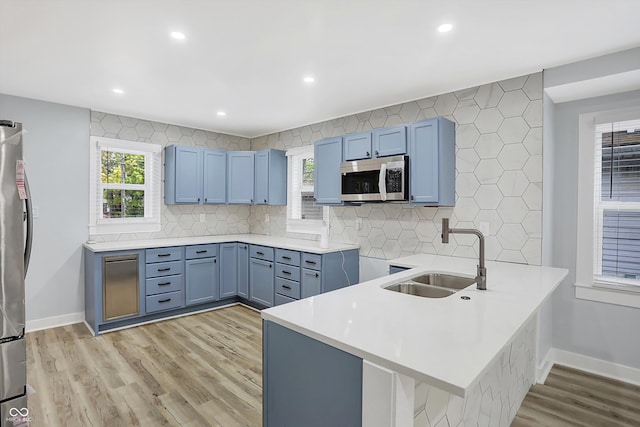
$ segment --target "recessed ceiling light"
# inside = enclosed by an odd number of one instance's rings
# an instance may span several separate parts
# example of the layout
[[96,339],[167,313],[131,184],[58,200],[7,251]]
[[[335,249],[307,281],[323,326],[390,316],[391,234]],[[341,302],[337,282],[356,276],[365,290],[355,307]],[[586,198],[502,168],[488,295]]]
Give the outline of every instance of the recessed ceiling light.
[[218,110],[217,115],[223,117],[221,116],[226,116],[226,112],[222,111],[219,111]]
[[171,36],[175,39],[179,40],[183,40],[186,38],[185,34],[180,32],[174,31],[175,32],[171,32]]
[[123,90],[119,88],[116,88],[112,89],[112,92],[116,94],[124,94],[124,90]]
[[453,25],[451,24],[445,23],[447,24],[443,24],[438,27],[438,31],[443,33],[451,31],[453,29]]
[[315,82],[315,78],[312,76],[305,76],[303,79],[304,82],[307,83],[311,83]]

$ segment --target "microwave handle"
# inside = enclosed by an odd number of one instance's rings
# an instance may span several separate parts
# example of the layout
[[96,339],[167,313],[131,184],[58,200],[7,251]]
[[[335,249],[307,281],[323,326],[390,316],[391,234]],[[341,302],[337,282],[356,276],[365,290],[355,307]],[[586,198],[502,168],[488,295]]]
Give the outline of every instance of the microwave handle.
[[386,184],[386,176],[387,166],[386,164],[382,164],[380,168],[379,177],[379,183],[378,181],[379,186],[380,200],[382,201],[386,201],[387,199]]

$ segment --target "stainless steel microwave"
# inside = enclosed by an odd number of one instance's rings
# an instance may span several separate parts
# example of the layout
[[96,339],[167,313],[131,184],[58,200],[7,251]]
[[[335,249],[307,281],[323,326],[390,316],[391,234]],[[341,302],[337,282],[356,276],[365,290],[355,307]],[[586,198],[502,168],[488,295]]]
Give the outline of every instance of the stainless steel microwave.
[[400,201],[408,201],[408,156],[393,156],[380,158],[345,162],[341,163],[341,201],[367,202]]

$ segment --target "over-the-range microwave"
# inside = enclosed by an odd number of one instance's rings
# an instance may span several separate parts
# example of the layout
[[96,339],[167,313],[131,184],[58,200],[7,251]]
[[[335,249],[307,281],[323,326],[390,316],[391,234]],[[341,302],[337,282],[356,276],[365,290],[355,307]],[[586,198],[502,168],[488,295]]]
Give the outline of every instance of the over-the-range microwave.
[[408,201],[408,156],[392,156],[373,159],[350,161],[341,163],[340,171],[341,175],[341,201],[362,202]]

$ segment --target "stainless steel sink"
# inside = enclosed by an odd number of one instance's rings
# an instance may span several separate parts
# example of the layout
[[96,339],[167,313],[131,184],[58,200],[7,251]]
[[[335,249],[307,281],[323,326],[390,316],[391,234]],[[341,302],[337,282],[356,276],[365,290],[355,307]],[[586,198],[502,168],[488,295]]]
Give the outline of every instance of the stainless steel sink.
[[403,283],[394,284],[384,288],[388,290],[416,296],[431,298],[441,298],[449,296],[455,293],[455,291],[414,282],[401,282]]
[[403,282],[394,284],[384,287],[385,289],[396,292],[423,297],[432,298],[443,298],[451,295],[475,283],[475,278],[471,278],[453,275],[437,273],[427,273]]
[[435,286],[448,289],[459,290],[463,289],[475,283],[475,278],[471,278],[439,273],[429,273],[410,279],[414,282],[417,282],[422,284]]

